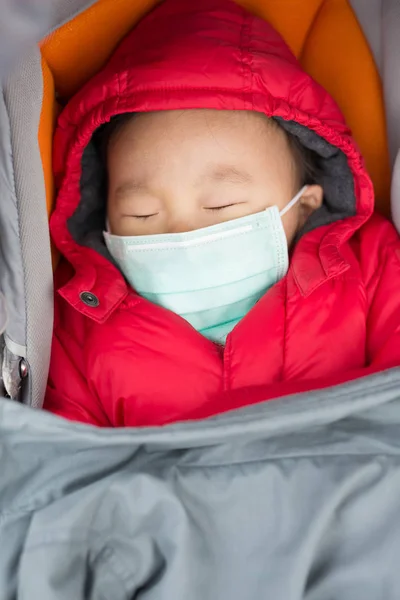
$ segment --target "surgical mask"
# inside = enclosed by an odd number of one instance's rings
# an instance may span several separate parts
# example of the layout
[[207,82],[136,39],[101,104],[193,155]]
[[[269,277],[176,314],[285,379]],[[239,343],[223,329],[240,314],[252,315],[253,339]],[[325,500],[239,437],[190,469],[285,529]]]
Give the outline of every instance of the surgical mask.
[[259,213],[205,228],[185,233],[141,236],[118,236],[105,232],[104,236],[108,250],[131,286],[143,297],[180,315],[202,334],[214,342],[224,344],[227,336],[235,326],[270,288],[286,275],[289,263],[287,241],[281,217],[293,207],[305,191],[305,185],[281,213],[275,205]]

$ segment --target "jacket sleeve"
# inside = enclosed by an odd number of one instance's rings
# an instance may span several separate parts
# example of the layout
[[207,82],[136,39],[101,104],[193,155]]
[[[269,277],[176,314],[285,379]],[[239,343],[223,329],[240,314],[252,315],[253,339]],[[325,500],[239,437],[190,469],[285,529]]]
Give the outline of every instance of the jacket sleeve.
[[[367,287],[367,293],[369,301],[369,307],[367,319],[367,365],[375,371],[400,365],[400,239],[394,227],[385,221],[379,229],[379,234],[374,240],[370,239],[369,250],[369,264],[374,263],[373,257],[374,253],[376,257],[375,268],[371,270],[370,281]],[[375,243],[378,247],[375,252]]]
[[105,427],[112,427],[110,423],[100,401],[89,387],[85,373],[82,345],[64,330],[56,332],[53,337],[53,343],[49,377],[44,405],[44,409],[66,419],[88,424]]

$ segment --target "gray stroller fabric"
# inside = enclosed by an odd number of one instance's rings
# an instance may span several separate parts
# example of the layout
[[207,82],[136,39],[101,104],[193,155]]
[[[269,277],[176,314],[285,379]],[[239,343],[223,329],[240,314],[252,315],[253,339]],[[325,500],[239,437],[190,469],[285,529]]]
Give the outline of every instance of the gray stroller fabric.
[[[0,101],[0,227],[2,234],[0,240],[0,290],[4,295],[9,317],[4,337],[5,345],[1,345],[0,361],[5,389],[9,395],[35,407],[42,406],[48,373],[53,325],[53,277],[44,178],[38,140],[38,131],[42,105],[43,87],[40,50],[34,44],[43,36],[91,5],[93,0],[0,0],[0,79],[3,79]],[[26,378],[21,395],[21,364]]]
[[0,599],[31,598],[43,600],[123,600],[136,598],[150,600],[278,600],[399,600],[400,580],[398,561],[400,548],[400,369],[324,391],[261,404],[207,421],[146,430],[101,430],[75,425],[7,401],[0,402]]
[[32,45],[39,41],[51,25],[52,19],[52,11],[51,0],[0,0],[0,78],[1,80],[20,55]]
[[[400,0],[348,0],[353,9],[368,41],[382,79],[388,128],[388,138],[391,161],[393,166],[400,147],[400,47],[398,34],[400,29]],[[400,222],[396,221],[396,225],[400,227]]]
[[51,0],[51,25],[47,33],[49,33],[63,25],[98,1],[99,0]]
[[375,60],[376,65],[381,75],[382,75],[383,60],[382,51],[382,24],[383,8],[382,3],[387,0],[368,0],[367,2],[364,0],[348,0],[367,39]]
[[[44,178],[38,140],[38,135],[43,89],[41,70],[41,56],[38,48],[34,48],[7,80],[3,89],[4,102],[0,104],[0,126],[1,130],[0,159],[0,190],[1,194],[0,215],[0,226],[2,233],[0,244],[0,288],[5,297],[9,315],[5,336],[6,350],[14,356],[18,374],[19,370],[17,362],[23,359],[28,367],[29,376],[23,401],[37,407],[42,405],[48,372],[53,322],[53,277],[51,261],[50,242]],[[10,378],[12,385],[7,388],[8,393],[14,397],[11,391],[19,387],[18,377],[12,373],[4,372],[4,381]]]

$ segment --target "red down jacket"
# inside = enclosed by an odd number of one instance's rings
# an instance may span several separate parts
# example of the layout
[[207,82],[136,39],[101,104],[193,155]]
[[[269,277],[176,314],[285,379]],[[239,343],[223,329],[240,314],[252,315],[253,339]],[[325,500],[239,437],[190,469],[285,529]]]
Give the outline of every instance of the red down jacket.
[[[55,139],[55,173],[60,193],[50,227],[53,238],[65,260],[56,277],[56,316],[51,366],[45,408],[67,418],[103,426],[143,426],[205,416],[245,404],[311,388],[319,388],[369,372],[400,364],[400,242],[391,224],[373,214],[373,188],[357,148],[334,101],[301,68],[277,33],[268,25],[228,0],[166,0],[140,23],[122,43],[106,66],[72,99],[60,118]],[[96,211],[96,175],[87,171],[92,133],[117,113],[190,108],[243,109],[259,111],[279,119],[316,149],[335,167],[323,183],[326,194],[325,218],[302,236],[295,248],[287,276],[271,289],[229,335],[223,350],[194,330],[184,319],[142,298],[128,287],[123,277],[91,239],[100,239],[103,223],[97,222],[87,205]]]

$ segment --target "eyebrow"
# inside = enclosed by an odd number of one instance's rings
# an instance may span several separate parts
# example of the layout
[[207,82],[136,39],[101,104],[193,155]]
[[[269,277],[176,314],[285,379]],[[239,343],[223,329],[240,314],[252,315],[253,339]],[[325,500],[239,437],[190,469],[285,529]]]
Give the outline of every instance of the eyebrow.
[[128,180],[117,187],[115,194],[116,199],[122,199],[128,196],[138,192],[148,191],[148,186],[145,181],[137,180]]
[[[250,184],[253,180],[252,176],[247,172],[243,171],[232,165],[217,165],[207,169],[197,182],[197,187],[201,185],[205,180],[214,183],[248,184]],[[123,199],[135,193],[149,191],[149,187],[144,180],[134,180],[132,179],[125,182],[118,186],[115,192],[115,196],[118,200]]]
[[253,181],[253,177],[247,172],[236,167],[232,165],[218,165],[208,169],[199,181],[199,182],[203,182],[205,179],[211,182],[220,183],[245,184],[249,184]]

